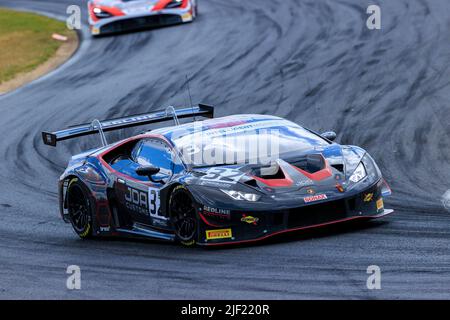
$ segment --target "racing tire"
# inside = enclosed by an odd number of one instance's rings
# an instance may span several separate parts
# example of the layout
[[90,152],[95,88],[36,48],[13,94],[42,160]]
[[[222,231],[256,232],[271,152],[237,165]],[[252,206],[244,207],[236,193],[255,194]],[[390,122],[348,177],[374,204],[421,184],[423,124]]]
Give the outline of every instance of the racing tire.
[[169,199],[169,210],[171,219],[175,229],[175,234],[178,241],[185,246],[195,246],[197,242],[197,231],[198,221],[193,198],[188,190],[184,186],[180,185],[173,189]]
[[78,178],[75,178],[70,181],[68,186],[67,191],[68,196],[67,201],[69,216],[70,221],[75,232],[80,238],[84,239],[88,239],[93,237],[93,233],[92,222],[93,218],[91,201],[87,189],[84,184],[79,181]]

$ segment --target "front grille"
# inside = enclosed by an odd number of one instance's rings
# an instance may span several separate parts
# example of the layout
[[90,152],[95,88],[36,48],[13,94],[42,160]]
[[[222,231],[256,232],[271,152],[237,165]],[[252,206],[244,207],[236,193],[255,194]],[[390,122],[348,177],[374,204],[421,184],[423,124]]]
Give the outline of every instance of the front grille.
[[311,205],[299,208],[289,210],[288,217],[288,228],[292,228],[303,227],[320,224],[343,219],[346,218],[346,209],[345,200],[339,200],[337,201],[332,201],[314,205]]
[[276,226],[281,225],[283,224],[284,216],[284,212],[277,212],[273,214],[273,225]]
[[113,22],[101,27],[101,32],[105,33],[114,32],[120,32],[127,31],[144,28],[149,28],[167,25],[180,23],[182,22],[181,18],[177,15],[155,15],[151,16],[134,18]]

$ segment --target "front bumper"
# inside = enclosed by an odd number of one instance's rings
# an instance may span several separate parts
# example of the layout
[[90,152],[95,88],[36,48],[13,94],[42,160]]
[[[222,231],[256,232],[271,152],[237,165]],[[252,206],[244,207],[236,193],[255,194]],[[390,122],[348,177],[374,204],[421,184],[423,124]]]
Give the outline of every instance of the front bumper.
[[263,211],[239,210],[210,210],[210,208],[199,208],[199,215],[202,221],[199,227],[199,235],[198,244],[210,246],[229,244],[235,244],[258,241],[283,233],[323,226],[358,219],[371,219],[383,217],[394,211],[384,208],[382,193],[382,183],[378,183],[366,190],[350,197],[313,204],[278,210]]
[[193,15],[189,12],[179,13],[159,12],[142,15],[126,16],[121,16],[100,20],[96,22],[90,20],[90,26],[91,34],[95,36],[100,35],[110,34],[130,31],[179,24],[193,21]]

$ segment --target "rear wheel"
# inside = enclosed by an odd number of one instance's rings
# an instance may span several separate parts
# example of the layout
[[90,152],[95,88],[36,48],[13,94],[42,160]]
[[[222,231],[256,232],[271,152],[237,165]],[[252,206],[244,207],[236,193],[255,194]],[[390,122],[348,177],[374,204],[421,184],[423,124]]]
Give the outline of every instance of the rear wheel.
[[177,186],[173,190],[169,200],[169,208],[177,239],[185,246],[192,246],[196,244],[197,232],[197,221],[196,212],[193,199],[188,190],[183,186]]
[[92,216],[91,203],[85,186],[76,178],[75,178],[70,181],[68,188],[68,207],[69,217],[73,228],[80,238],[92,238]]

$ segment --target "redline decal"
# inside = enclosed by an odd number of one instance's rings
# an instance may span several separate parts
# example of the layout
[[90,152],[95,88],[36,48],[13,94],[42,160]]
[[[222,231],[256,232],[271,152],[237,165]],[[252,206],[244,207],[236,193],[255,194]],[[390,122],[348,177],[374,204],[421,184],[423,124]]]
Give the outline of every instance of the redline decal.
[[304,202],[307,203],[313,202],[321,200],[323,200],[327,199],[327,198],[326,194],[317,194],[319,195],[307,196],[309,197],[304,197]]
[[229,219],[231,214],[231,211],[227,209],[214,208],[212,207],[205,206],[203,207],[203,211],[202,213],[207,216],[215,217],[220,218]]

